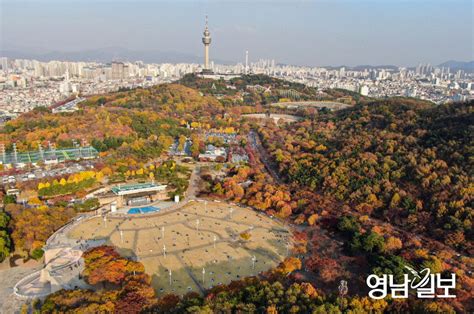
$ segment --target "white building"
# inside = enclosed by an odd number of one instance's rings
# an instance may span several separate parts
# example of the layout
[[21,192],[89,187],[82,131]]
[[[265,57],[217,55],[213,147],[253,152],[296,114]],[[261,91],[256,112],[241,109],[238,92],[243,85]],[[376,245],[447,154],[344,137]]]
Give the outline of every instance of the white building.
[[369,87],[366,85],[362,85],[364,86],[361,86],[360,90],[360,94],[364,96],[368,96],[369,94]]

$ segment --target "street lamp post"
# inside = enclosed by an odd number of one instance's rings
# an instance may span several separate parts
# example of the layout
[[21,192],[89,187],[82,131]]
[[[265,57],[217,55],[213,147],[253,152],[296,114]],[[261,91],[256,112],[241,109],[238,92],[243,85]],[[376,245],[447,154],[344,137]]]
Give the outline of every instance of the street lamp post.
[[343,307],[343,302],[344,296],[348,293],[348,289],[347,282],[348,281],[342,280],[341,279],[340,284],[338,287],[340,299],[340,307],[341,311]]

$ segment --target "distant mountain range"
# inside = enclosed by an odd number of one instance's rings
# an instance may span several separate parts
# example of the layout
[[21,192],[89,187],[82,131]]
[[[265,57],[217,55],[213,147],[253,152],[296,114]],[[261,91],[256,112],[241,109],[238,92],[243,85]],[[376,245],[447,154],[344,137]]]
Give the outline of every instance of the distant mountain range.
[[[117,47],[110,47],[106,48],[80,51],[53,51],[49,52],[16,50],[4,50],[0,51],[0,56],[21,59],[34,59],[40,61],[49,61],[53,60],[68,61],[73,61],[96,62],[107,63],[113,61],[142,61],[146,63],[202,63],[202,57],[196,55],[171,51],[140,51]],[[221,62],[221,60],[215,60],[215,62]]]
[[[441,67],[449,67],[451,71],[464,70],[465,72],[474,73],[474,61],[461,61],[450,60],[436,66]],[[329,66],[325,68],[338,69],[344,67],[349,70],[361,71],[365,69],[390,69],[394,70],[398,69],[398,66],[390,65],[368,65],[346,66],[343,65],[339,66]],[[414,69],[417,67],[408,67]]]
[[363,71],[365,69],[390,69],[394,70],[398,69],[398,66],[392,65],[364,65],[350,66],[342,65],[340,66],[327,66],[324,68],[331,69],[339,69],[343,67],[347,70],[359,71]]
[[[0,56],[22,59],[35,59],[39,61],[49,61],[53,60],[94,62],[107,63],[113,61],[142,61],[146,63],[202,63],[203,57],[187,53],[168,51],[144,51],[132,50],[120,47],[106,47],[108,48],[95,49],[80,51],[52,51],[46,52],[29,49],[7,50],[0,50]],[[474,61],[457,61],[451,60],[438,65],[441,67],[448,67],[455,71],[460,69],[469,72],[474,72]],[[325,66],[329,68],[337,69],[342,67],[353,70],[374,69],[397,69],[399,66],[391,65],[368,65],[346,66],[343,65],[339,66]],[[220,64],[231,64],[235,62],[227,60],[214,59],[213,61]]]
[[459,70],[463,70],[467,72],[474,72],[474,61],[469,61],[463,62],[465,61],[461,61],[449,60],[451,61],[447,61],[439,65],[439,67],[448,67],[452,70],[455,71]]

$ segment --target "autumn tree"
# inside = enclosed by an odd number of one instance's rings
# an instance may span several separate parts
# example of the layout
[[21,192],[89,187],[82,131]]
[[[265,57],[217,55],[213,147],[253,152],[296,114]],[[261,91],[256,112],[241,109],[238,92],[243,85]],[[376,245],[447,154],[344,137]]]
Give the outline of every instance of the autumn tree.
[[118,285],[122,285],[129,274],[135,273],[133,274],[139,274],[144,272],[143,264],[129,260],[122,257],[116,252],[114,248],[107,246],[98,246],[100,247],[93,248],[85,252],[83,256],[85,263],[85,267],[83,273],[83,275],[89,284],[94,285],[101,283],[105,284],[108,283]]

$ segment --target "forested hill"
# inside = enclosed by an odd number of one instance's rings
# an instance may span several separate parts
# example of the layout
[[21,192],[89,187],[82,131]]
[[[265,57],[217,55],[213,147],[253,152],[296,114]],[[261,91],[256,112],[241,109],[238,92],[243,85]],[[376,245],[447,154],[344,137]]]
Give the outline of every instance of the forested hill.
[[472,237],[472,200],[474,189],[472,166],[474,123],[473,102],[435,106],[422,101],[403,99],[393,99],[357,106],[340,112],[321,115],[311,120],[305,120],[281,129],[271,124],[259,129],[266,146],[279,166],[280,171],[294,188],[305,188],[324,195],[350,207],[352,211],[377,217],[416,232],[425,233],[455,248],[472,249],[472,243],[464,240]]
[[[184,121],[198,121],[204,124],[209,124],[213,127],[220,125],[227,126],[221,118],[223,114],[223,106],[219,101],[212,97],[202,95],[196,90],[177,84],[163,84],[146,89],[140,88],[90,97],[79,105],[81,109],[70,113],[53,114],[48,108],[38,108],[22,115],[18,118],[8,122],[0,130],[0,142],[6,145],[8,150],[12,150],[12,143],[16,143],[18,151],[36,150],[39,141],[44,146],[48,145],[48,141],[55,143],[58,148],[71,147],[73,140],[80,141],[85,140],[101,151],[118,148],[122,146],[139,148],[134,150],[134,155],[143,155],[143,149],[156,148],[153,152],[148,152],[142,157],[154,157],[168,147],[162,143],[172,142],[174,137],[184,134],[188,135],[189,131],[180,124]],[[160,140],[152,140],[151,136],[161,137]]]
[[[62,290],[48,297],[41,312],[137,312],[141,310],[154,313],[215,312],[322,313],[357,312],[406,312],[433,313],[472,312],[472,276],[469,267],[472,263],[472,231],[474,102],[436,106],[429,102],[403,98],[375,100],[338,90],[320,92],[315,89],[262,76],[213,81],[188,76],[179,84],[168,84],[91,96],[75,112],[54,114],[47,108],[38,108],[6,123],[0,131],[0,141],[11,151],[15,142],[18,151],[37,150],[39,142],[45,148],[52,141],[59,149],[84,140],[101,152],[93,171],[68,177],[46,178],[36,182],[18,182],[16,188],[51,198],[57,195],[57,205],[49,206],[39,198],[30,199],[26,207],[5,198],[8,233],[3,232],[8,254],[11,247],[35,258],[41,256],[38,249],[55,230],[88,205],[64,205],[63,194],[79,199],[104,183],[96,178],[106,178],[110,182],[157,180],[165,179],[177,191],[185,191],[188,181],[178,175],[176,164],[167,153],[173,142],[183,146],[187,138],[192,140],[191,151],[193,158],[205,152],[207,144],[225,145],[205,135],[214,132],[235,133],[238,142],[230,148],[249,157],[247,162],[206,165],[200,164],[199,197],[232,201],[286,220],[294,226],[291,256],[275,269],[259,277],[217,286],[201,296],[192,292],[183,297],[153,293],[148,276],[143,271],[118,273],[114,263],[103,269],[104,276],[119,274],[123,280],[120,284],[104,285],[96,291]],[[399,283],[409,265],[416,269],[430,268],[433,273],[457,273],[456,299],[436,300],[373,300],[365,296],[366,279],[369,274],[394,274]],[[289,96],[299,100],[318,99],[344,102],[352,107],[340,111],[276,109],[268,104],[289,100]],[[242,113],[269,112],[299,115],[297,122],[275,124],[274,119],[250,119]],[[117,259],[123,264],[130,263],[108,248],[101,248],[103,257],[88,266]],[[346,280],[350,287],[347,297],[337,298],[339,280]]]

